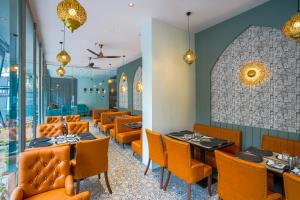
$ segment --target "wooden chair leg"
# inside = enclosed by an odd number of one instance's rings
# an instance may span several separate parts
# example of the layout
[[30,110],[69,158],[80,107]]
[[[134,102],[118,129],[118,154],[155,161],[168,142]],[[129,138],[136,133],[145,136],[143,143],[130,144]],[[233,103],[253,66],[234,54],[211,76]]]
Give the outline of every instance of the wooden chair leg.
[[165,184],[163,188],[163,189],[165,192],[168,186],[171,174],[171,173],[169,170],[168,173],[167,178]]
[[98,178],[100,181],[101,177],[101,174],[98,174]]
[[107,172],[104,172],[105,178],[105,180],[109,193],[112,194],[112,191],[109,183],[108,176]]
[[191,198],[191,193],[192,185],[191,184],[187,184],[187,200],[190,200]]
[[164,188],[163,187],[163,181],[164,171],[164,167],[161,167],[160,176],[160,189]]
[[80,180],[76,180],[76,194],[78,194],[80,189]]
[[148,163],[146,169],[144,173],[144,175],[146,175],[150,165],[151,160],[150,159],[149,157]]
[[125,146],[123,142],[122,146],[124,150],[125,148]]
[[134,156],[135,154],[134,150],[132,155]]
[[211,188],[212,182],[212,176],[211,174],[208,178],[208,192],[210,196],[212,196],[212,192]]

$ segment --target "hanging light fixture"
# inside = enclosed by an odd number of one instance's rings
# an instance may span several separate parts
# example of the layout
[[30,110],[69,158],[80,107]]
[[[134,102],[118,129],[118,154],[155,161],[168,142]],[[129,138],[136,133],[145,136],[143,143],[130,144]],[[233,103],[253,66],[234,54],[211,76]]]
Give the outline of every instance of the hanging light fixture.
[[[127,79],[127,75],[124,73],[122,73],[121,78],[121,79],[124,83]],[[123,55],[123,67],[125,64],[125,57],[127,56]]]
[[65,25],[64,27],[63,42],[60,42],[61,46],[61,52],[57,55],[56,59],[57,57],[57,59],[61,64],[61,65],[65,66],[66,65],[71,61],[71,57],[70,56],[65,50]]
[[110,85],[113,81],[111,78],[111,64],[109,64],[110,68],[109,69],[109,77],[108,82]]
[[64,23],[71,32],[73,32],[85,23],[87,18],[87,15],[85,10],[80,3],[76,0],[64,0],[60,2],[57,7],[57,15]]
[[64,66],[60,66],[56,71],[56,72],[58,76],[63,77],[65,75],[65,71]]
[[282,29],[282,31],[284,35],[297,41],[298,42],[300,42],[300,7],[299,3],[300,1],[298,0],[298,8],[297,13],[288,20],[284,25]]
[[190,45],[190,31],[189,22],[189,18],[192,13],[191,12],[187,12],[186,14],[188,18],[188,32],[189,46],[189,50],[187,51],[186,52],[183,57],[184,61],[188,64],[191,65],[196,59],[196,54],[191,50]]

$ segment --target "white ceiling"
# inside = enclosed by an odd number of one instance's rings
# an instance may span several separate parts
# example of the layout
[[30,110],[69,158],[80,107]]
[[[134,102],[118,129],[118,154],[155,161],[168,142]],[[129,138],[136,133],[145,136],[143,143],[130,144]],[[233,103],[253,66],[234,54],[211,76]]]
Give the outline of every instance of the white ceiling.
[[[66,49],[73,58],[69,65],[72,66],[84,66],[88,64],[88,57],[92,55],[85,50],[88,48],[99,51],[94,42],[100,42],[105,45],[103,50],[105,55],[126,55],[126,62],[131,61],[141,56],[139,31],[144,21],[149,16],[166,22],[183,29],[187,29],[187,19],[185,15],[186,11],[192,11],[192,15],[190,21],[191,27],[191,31],[195,33],[232,17],[268,1],[269,0],[170,0],[132,0],[136,4],[132,8],[127,5],[131,0],[78,0],[86,10],[88,16],[87,22],[73,33],[67,31],[66,36]],[[56,15],[56,7],[60,0],[29,0],[35,20],[38,24],[39,31],[45,51],[46,62],[57,65],[56,56],[60,49],[59,41],[64,37],[62,31],[63,25]],[[119,67],[123,62],[123,58],[118,59],[109,59],[95,60],[95,66],[105,69],[109,69],[109,62],[115,68]],[[79,70],[78,76],[90,76],[90,69]],[[99,74],[104,72],[100,70],[94,70],[94,73]],[[55,70],[55,67],[49,67],[51,71]]]

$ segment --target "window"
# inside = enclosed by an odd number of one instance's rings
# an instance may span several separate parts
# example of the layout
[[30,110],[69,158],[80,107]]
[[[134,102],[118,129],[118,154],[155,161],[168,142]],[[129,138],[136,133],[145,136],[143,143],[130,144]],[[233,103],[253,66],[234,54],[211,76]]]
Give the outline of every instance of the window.
[[19,77],[18,70],[19,65],[18,64],[19,57],[18,53],[19,49],[18,39],[19,41],[18,22],[18,0],[1,0],[0,13],[0,198],[8,199],[8,190],[12,189],[8,186],[14,186],[16,183],[16,174],[14,173],[16,170],[16,159],[19,151],[18,134],[18,122],[17,118],[19,110],[18,101],[18,81]]
[[142,69],[141,67],[137,67],[139,68],[137,69],[134,77],[133,88],[133,109],[138,111],[142,110]]
[[128,108],[128,86],[127,77],[125,73],[122,73],[122,74],[120,78],[119,85],[119,107],[122,108]]

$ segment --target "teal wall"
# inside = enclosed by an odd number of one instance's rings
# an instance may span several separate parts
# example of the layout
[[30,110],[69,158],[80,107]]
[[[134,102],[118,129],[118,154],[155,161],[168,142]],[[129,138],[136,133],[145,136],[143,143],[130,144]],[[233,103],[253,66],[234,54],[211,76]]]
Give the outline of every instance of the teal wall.
[[[124,73],[127,75],[128,81],[128,109],[118,109],[121,111],[126,110],[130,111],[133,114],[137,115],[141,115],[142,113],[142,111],[133,110],[133,85],[134,77],[135,73],[139,66],[143,67],[142,66],[142,58],[139,58],[135,60],[118,68],[117,73],[117,92],[119,91],[119,83],[122,73]],[[117,93],[117,107],[119,108],[118,97],[119,99],[119,93]]]
[[197,56],[196,67],[196,108],[197,112],[196,119],[196,123],[210,124],[214,126],[241,130],[243,134],[243,148],[253,145],[259,147],[261,143],[261,136],[265,134],[277,136],[296,140],[300,140],[300,134],[294,133],[288,133],[277,131],[264,129],[253,127],[249,127],[237,125],[212,122],[210,119],[211,117],[211,96],[210,89],[211,85],[210,74],[213,67],[219,57],[229,44],[241,33],[251,25],[262,26],[267,26],[281,29],[284,22],[297,12],[297,0],[272,0],[264,4],[230,19],[211,27],[205,30],[195,34],[195,47]]

